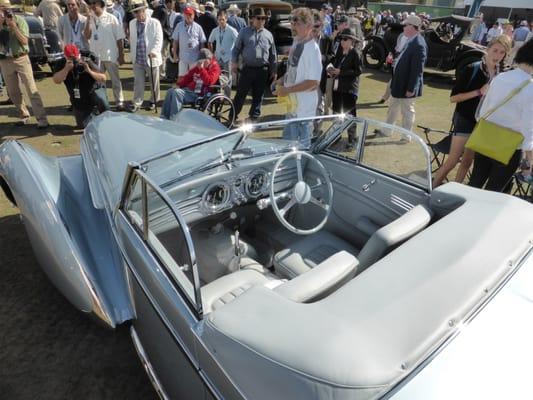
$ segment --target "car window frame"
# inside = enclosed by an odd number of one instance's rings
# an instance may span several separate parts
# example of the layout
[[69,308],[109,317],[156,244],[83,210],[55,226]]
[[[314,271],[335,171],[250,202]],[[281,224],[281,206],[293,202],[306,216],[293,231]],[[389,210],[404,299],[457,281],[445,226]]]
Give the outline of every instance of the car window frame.
[[[367,169],[376,173],[378,173],[418,188],[430,193],[432,192],[432,180],[431,157],[430,151],[426,143],[417,135],[403,128],[383,122],[365,118],[342,115],[348,121],[342,127],[329,136],[324,138],[317,143],[313,149],[315,153],[324,154]],[[426,170],[428,175],[427,184],[422,184],[393,173],[372,166],[364,162],[364,155],[366,139],[369,125],[375,126],[379,126],[385,129],[391,129],[403,131],[413,140],[417,141],[420,145],[423,151],[426,162]],[[329,146],[336,141],[339,136],[351,125],[349,124],[357,124],[363,127],[363,131],[360,137],[361,139],[357,144],[356,148],[353,153],[354,157],[348,157],[329,149]]]
[[[159,265],[173,286],[189,306],[198,319],[203,319],[203,309],[197,261],[193,243],[188,226],[185,221],[168,195],[148,176],[144,172],[140,164],[136,163],[129,163],[123,184],[121,200],[118,206],[118,210],[123,214],[145,245],[148,250],[156,259]],[[193,287],[194,299],[191,299],[186,289],[179,281],[175,275],[167,266],[156,249],[150,243],[148,239],[149,232],[148,213],[148,186],[159,197],[170,210],[177,222],[186,241],[191,267],[193,280],[192,285]],[[131,215],[126,208],[134,188],[140,179],[141,183],[141,196],[142,200],[141,211],[142,226],[141,228]]]

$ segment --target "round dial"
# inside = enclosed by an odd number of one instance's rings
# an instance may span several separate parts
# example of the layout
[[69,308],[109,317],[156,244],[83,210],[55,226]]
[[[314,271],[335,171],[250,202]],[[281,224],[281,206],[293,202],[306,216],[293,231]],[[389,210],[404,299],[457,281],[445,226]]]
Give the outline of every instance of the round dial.
[[205,209],[210,212],[216,212],[226,207],[228,204],[230,197],[230,190],[229,186],[225,183],[219,182],[210,185],[205,191],[202,199]]
[[268,176],[266,171],[262,170],[256,170],[251,173],[247,179],[246,188],[247,195],[251,197],[256,197],[260,195],[266,189],[268,181]]

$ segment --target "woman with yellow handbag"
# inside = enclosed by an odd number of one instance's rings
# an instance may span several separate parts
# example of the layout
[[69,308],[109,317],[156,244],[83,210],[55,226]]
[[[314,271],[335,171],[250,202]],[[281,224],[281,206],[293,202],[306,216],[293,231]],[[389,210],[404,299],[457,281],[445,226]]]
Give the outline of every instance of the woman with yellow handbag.
[[474,159],[474,152],[464,147],[476,124],[475,114],[481,99],[486,93],[489,87],[489,83],[498,73],[503,71],[504,60],[511,50],[512,43],[508,37],[501,35],[490,42],[487,48],[486,53],[482,60],[469,64],[457,72],[457,78],[450,95],[450,102],[455,103],[456,107],[453,116],[452,138],[449,153],[443,164],[435,173],[433,183],[434,188],[442,184],[450,171],[461,161],[455,180],[457,182],[462,183]]
[[494,191],[503,191],[517,169],[522,157],[522,150],[526,151],[526,156],[530,158],[533,147],[533,40],[530,40],[522,46],[515,57],[516,69],[498,75],[492,82],[480,110],[480,118],[477,125],[466,146],[476,152],[470,185],[476,187]]

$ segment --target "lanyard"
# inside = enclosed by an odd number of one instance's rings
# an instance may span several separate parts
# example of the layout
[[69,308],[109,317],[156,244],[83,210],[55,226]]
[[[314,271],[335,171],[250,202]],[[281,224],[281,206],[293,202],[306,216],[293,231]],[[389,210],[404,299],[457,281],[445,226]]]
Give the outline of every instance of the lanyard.
[[221,31],[219,27],[219,45],[222,46],[222,42],[224,37],[225,31],[225,30],[226,29],[222,30]]
[[78,18],[74,24],[71,23],[72,30],[75,36],[77,36],[79,30],[80,22]]

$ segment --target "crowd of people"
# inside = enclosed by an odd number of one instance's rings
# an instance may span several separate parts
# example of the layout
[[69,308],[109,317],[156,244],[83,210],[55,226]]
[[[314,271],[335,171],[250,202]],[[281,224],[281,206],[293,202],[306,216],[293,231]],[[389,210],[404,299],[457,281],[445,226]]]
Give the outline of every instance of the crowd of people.
[[[118,0],[65,0],[66,13],[55,0],[43,0],[35,10],[46,28],[57,31],[64,46],[64,59],[54,65],[53,81],[66,87],[77,125],[83,127],[95,112],[102,112],[111,109],[105,90],[108,77],[111,82],[115,110],[136,112],[142,107],[152,111],[160,100],[160,81],[176,82],[176,86],[167,90],[161,109],[161,118],[175,119],[185,103],[194,103],[218,82],[224,81],[224,93],[230,98],[232,79],[238,78],[233,101],[238,124],[245,120],[241,115],[247,95],[251,92],[251,103],[246,120],[255,121],[260,117],[264,94],[269,88],[285,105],[288,118],[310,117],[318,114],[349,113],[356,116],[360,76],[363,70],[361,51],[366,35],[382,33],[390,25],[400,23],[404,27],[395,48],[387,58],[392,74],[386,92],[378,103],[388,102],[387,122],[412,131],[415,119],[415,99],[423,94],[423,72],[429,50],[422,34],[429,21],[429,15],[403,12],[394,14],[387,10],[377,14],[323,4],[319,11],[302,7],[293,10],[289,20],[293,38],[282,76],[278,76],[278,55],[274,36],[265,26],[271,14],[261,7],[252,9],[246,20],[240,16],[241,10],[234,4],[217,12],[211,0],[202,5],[171,0],[153,0],[149,5],[143,0],[130,0],[127,5]],[[533,86],[526,83],[510,99],[508,95],[521,79],[531,78],[533,48],[528,21],[519,22],[517,28],[509,24],[496,31],[487,28],[481,15],[472,32],[473,40],[487,44],[486,54],[481,61],[473,63],[460,70],[450,98],[456,105],[452,123],[453,138],[449,157],[434,176],[434,186],[440,185],[455,166],[460,162],[456,180],[462,182],[474,161],[471,185],[503,191],[523,155],[518,151],[507,165],[498,165],[464,147],[480,115],[487,111],[490,117],[515,128],[525,137],[521,147],[529,160],[533,146]],[[10,0],[0,0],[0,68],[10,99],[19,112],[21,126],[29,122],[30,115],[22,96],[22,88],[27,91],[39,128],[49,127],[45,109],[34,81],[28,53],[28,26],[23,17],[12,13]],[[310,144],[313,128],[309,121],[290,122],[284,133],[286,138],[297,140],[305,147]],[[119,67],[126,62],[125,48],[129,48],[134,80],[133,96],[129,104],[125,103]],[[357,142],[354,130],[348,132],[347,148],[352,149]],[[145,102],[145,83],[147,79],[150,87],[149,100]],[[510,60],[516,67],[510,71],[505,71]],[[377,130],[376,135],[389,136],[389,132]],[[501,110],[510,110],[513,106],[511,119]]]

